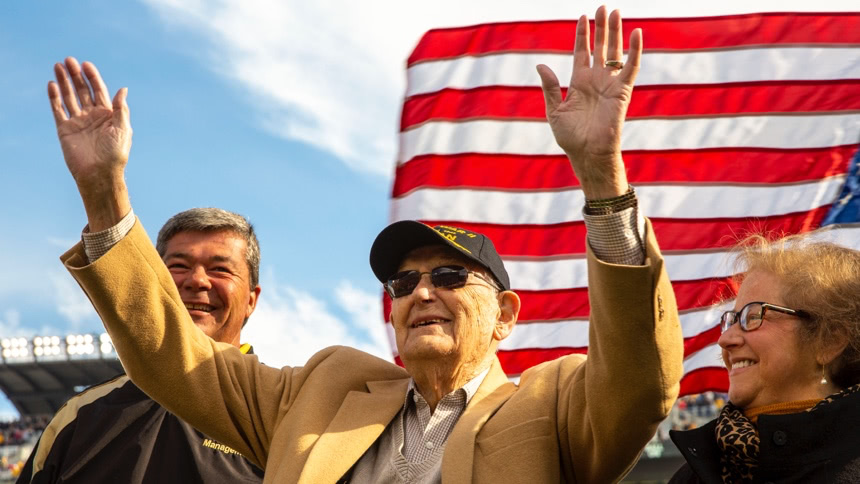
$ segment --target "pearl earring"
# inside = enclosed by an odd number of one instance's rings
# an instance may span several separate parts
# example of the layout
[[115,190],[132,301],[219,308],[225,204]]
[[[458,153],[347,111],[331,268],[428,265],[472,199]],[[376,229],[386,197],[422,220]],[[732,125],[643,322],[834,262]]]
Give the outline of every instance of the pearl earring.
[[819,384],[826,385],[828,382],[825,371],[826,367],[825,365],[822,365],[822,376]]

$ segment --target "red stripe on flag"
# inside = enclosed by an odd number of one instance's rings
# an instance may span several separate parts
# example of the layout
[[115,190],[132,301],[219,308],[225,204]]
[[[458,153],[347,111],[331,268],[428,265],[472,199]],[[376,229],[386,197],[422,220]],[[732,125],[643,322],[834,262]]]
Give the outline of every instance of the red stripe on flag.
[[667,242],[662,246],[664,251],[730,247],[735,245],[748,235],[757,234],[767,236],[771,238],[794,233],[807,231],[817,227],[826,216],[831,206],[827,205],[809,211],[766,217],[731,219],[684,220],[680,219],[652,219],[652,225],[658,240]]
[[[545,291],[516,291],[521,300],[520,322],[565,320],[588,317],[590,308],[586,287]],[[730,278],[716,278],[712,279],[689,281],[674,281],[673,285],[679,310],[687,310],[710,306],[733,297],[735,293]]]
[[698,308],[711,306],[720,303],[725,300],[732,299],[736,293],[736,285],[731,277],[724,278],[716,278],[692,281],[676,281],[672,283],[673,289],[675,293],[677,305],[680,311],[690,310]]
[[[860,80],[852,80],[775,82],[682,86],[650,86],[636,87],[627,114],[627,119],[667,116],[710,116],[755,113],[840,111],[860,109],[860,99],[856,95]],[[447,89],[428,94],[413,96],[405,101],[401,118],[401,132],[429,120],[463,120],[474,118],[545,119],[542,90],[538,87],[511,87],[493,86],[467,90]]]
[[[530,322],[540,322],[580,318],[586,318],[589,313],[589,304],[586,287],[560,290],[546,291],[516,291],[521,300],[521,309],[518,319],[519,323],[526,324]],[[387,294],[383,294],[383,314],[386,321],[390,320],[391,301]]]
[[[582,255],[585,251],[585,238],[586,230],[583,222],[573,222],[550,225],[512,225],[453,222],[458,227],[485,235],[492,240],[497,251],[502,257],[518,257],[576,255]],[[431,226],[451,224],[451,221],[422,221]]]
[[695,336],[684,339],[684,356],[686,357],[714,343],[720,337],[721,331],[719,324],[716,326]]
[[[590,308],[586,287],[568,289],[541,291],[516,291],[522,301],[519,321],[525,323],[532,321],[541,322],[559,320],[565,320],[588,317]],[[683,311],[714,305],[724,300],[733,298],[736,291],[730,278],[715,278],[711,279],[688,281],[676,281],[672,283],[679,309]]]
[[586,288],[566,289],[542,291],[516,291],[521,300],[521,310],[518,318],[520,322],[563,320],[577,318],[584,318],[589,315],[590,307]]
[[550,349],[505,350],[500,350],[497,354],[501,363],[502,367],[507,374],[520,374],[532,366],[547,361],[571,354],[583,354],[587,353],[587,348],[554,348]]
[[[642,28],[646,34],[645,48],[650,51],[661,50],[693,50],[727,48],[742,46],[800,44],[841,44],[860,43],[860,12],[840,13],[770,13],[691,18],[637,19],[625,19],[623,25],[624,50],[628,48],[629,34],[634,28]],[[576,22],[571,20],[499,23],[457,28],[433,29],[424,35],[407,61],[408,66],[420,62],[468,55],[472,56],[492,53],[525,51],[572,52]]]
[[712,367],[708,367],[691,371],[685,374],[681,381],[680,395],[685,395],[701,393],[708,391],[726,392],[728,388],[728,373],[724,368]]
[[[664,251],[731,247],[747,235],[754,233],[775,235],[800,232],[817,226],[826,215],[831,206],[824,206],[810,211],[767,217],[756,218],[691,220],[687,219],[652,219],[654,230]],[[573,222],[550,225],[512,225],[468,223],[453,221],[423,221],[429,225],[452,224],[462,228],[483,234],[493,240],[497,251],[503,257],[567,256],[584,254],[586,229],[583,222]]]
[[[587,354],[587,347],[571,348],[559,348],[545,349],[500,350],[497,354],[503,369],[507,375],[518,375],[531,367],[546,361],[550,361],[571,354]],[[728,387],[726,370],[718,367],[708,367],[695,370],[687,374],[682,381],[681,395],[706,391],[724,391]],[[684,391],[685,381],[688,386],[705,389],[697,391]],[[396,365],[404,366],[399,356],[394,356]]]
[[[694,150],[652,151],[628,151],[623,154],[631,184],[672,182],[689,183],[788,183],[812,180],[845,173],[858,144],[828,148],[791,150],[726,148]],[[398,166],[392,192],[392,198],[401,197],[416,189],[424,187],[470,187],[491,189],[498,188],[509,190],[553,189],[579,187],[579,182],[574,175],[566,156],[490,155],[492,154],[421,155]]]
[[[587,289],[583,287],[567,289],[539,291],[516,290],[521,300],[521,310],[517,321],[523,324],[534,322],[547,322],[587,318],[590,310]],[[676,281],[672,283],[679,309],[683,311],[710,306],[734,297],[736,290],[730,277],[688,281]],[[391,301],[387,294],[383,294],[383,314],[385,321],[390,320]]]

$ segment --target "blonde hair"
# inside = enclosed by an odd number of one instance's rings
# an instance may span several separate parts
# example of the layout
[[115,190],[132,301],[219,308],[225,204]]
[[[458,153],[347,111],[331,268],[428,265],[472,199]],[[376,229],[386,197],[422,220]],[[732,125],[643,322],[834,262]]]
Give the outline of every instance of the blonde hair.
[[[801,332],[802,339],[818,348],[829,342],[847,340],[848,346],[828,367],[831,381],[842,389],[860,383],[860,252],[835,244],[814,239],[808,235],[799,234],[772,241],[761,235],[750,235],[738,244],[738,269],[747,272],[764,271],[777,277],[782,287],[782,299],[793,309],[803,310],[809,314]],[[735,277],[737,283],[743,282],[744,272]]]

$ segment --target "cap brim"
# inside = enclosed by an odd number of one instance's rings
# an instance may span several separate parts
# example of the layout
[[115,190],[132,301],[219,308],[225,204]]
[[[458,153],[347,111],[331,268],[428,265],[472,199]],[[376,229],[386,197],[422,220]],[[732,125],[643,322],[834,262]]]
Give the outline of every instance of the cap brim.
[[407,254],[413,250],[425,246],[442,244],[453,248],[466,257],[482,265],[483,263],[470,254],[464,252],[441,234],[429,226],[417,221],[407,220],[393,223],[381,231],[373,243],[370,253],[370,264],[374,274],[381,283],[385,283],[389,278],[397,272],[400,264]]

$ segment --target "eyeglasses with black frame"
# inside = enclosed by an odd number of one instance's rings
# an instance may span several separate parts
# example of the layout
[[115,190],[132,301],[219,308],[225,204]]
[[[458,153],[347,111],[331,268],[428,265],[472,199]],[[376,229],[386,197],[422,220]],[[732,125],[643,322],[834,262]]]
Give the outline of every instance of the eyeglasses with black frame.
[[451,265],[438,267],[433,269],[429,272],[420,272],[416,270],[404,271],[399,272],[390,277],[384,285],[386,291],[392,299],[410,295],[418,285],[422,276],[430,273],[431,283],[437,288],[453,289],[463,287],[467,284],[469,273],[486,282],[497,291],[502,291],[495,282],[483,275],[477,272],[469,270],[461,266]]
[[771,310],[803,318],[808,318],[809,314],[802,310],[798,310],[763,302],[751,302],[742,307],[740,311],[727,311],[722,314],[720,322],[721,333],[725,332],[733,325],[739,322],[742,330],[747,331],[754,331],[760,327],[767,311]]

